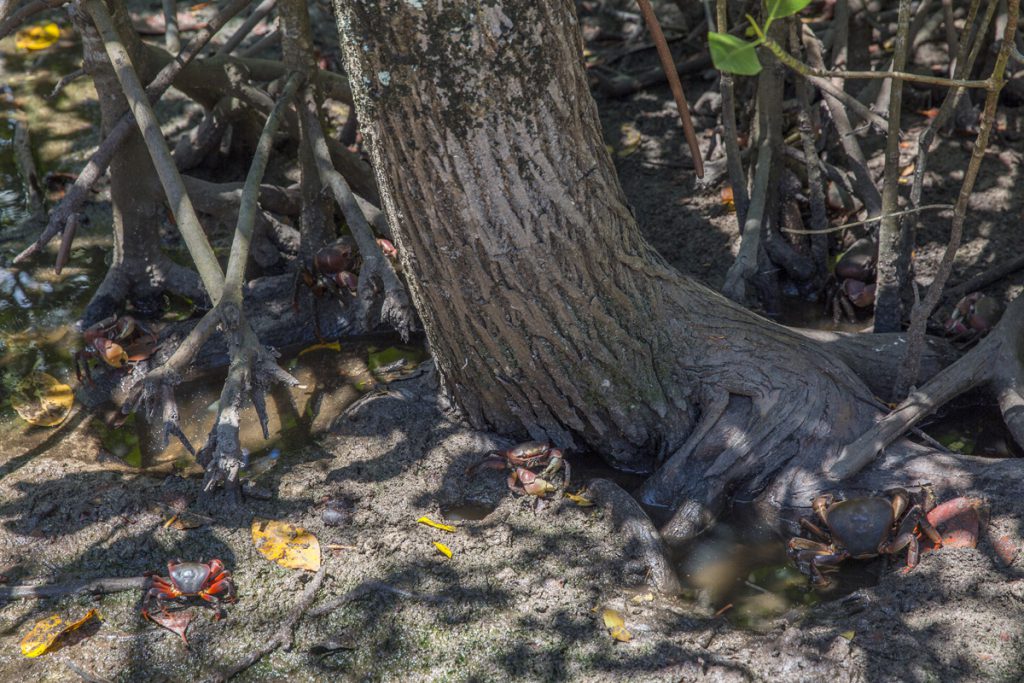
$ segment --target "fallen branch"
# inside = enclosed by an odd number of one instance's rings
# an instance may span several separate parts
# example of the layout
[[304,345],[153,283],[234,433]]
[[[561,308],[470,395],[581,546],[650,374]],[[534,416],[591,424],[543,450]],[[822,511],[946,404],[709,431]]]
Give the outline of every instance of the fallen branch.
[[305,587],[299,601],[275,633],[261,646],[229,669],[221,671],[211,676],[207,681],[218,683],[230,679],[253,665],[265,656],[282,647],[286,650],[290,650],[293,644],[294,634],[294,629],[315,598],[317,592],[321,586],[326,573],[327,563],[324,562],[314,576]]
[[0,601],[23,599],[44,599],[59,598],[81,594],[107,594],[133,590],[143,590],[149,586],[151,578],[146,576],[136,577],[89,579],[60,584],[32,585],[0,586]]

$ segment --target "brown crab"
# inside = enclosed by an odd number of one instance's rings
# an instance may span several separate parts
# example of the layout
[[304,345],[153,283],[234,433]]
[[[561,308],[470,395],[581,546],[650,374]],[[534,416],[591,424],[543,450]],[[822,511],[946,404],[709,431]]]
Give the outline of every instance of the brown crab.
[[[517,445],[507,450],[491,450],[482,461],[470,467],[466,473],[473,474],[480,467],[511,470],[507,480],[508,488],[513,491],[542,497],[546,493],[556,489],[547,479],[560,470],[564,470],[562,488],[567,487],[571,476],[571,469],[561,450],[547,442],[529,441]],[[538,475],[528,468],[543,466],[546,468]]]
[[831,494],[815,497],[812,507],[826,529],[805,518],[800,519],[800,526],[821,540],[793,537],[788,544],[788,553],[800,569],[809,575],[813,584],[819,587],[827,587],[831,582],[822,572],[823,568],[834,568],[847,559],[868,559],[884,554],[893,555],[907,548],[907,572],[918,564],[920,550],[915,531],[920,530],[939,548],[942,544],[941,534],[927,521],[921,504],[911,504],[910,495],[902,488],[889,492],[889,497],[866,497],[835,501]]
[[87,328],[82,334],[86,347],[74,354],[75,369],[78,380],[92,381],[89,361],[94,358],[102,360],[108,366],[117,368],[149,358],[158,348],[158,337],[139,321],[128,315],[114,315]]

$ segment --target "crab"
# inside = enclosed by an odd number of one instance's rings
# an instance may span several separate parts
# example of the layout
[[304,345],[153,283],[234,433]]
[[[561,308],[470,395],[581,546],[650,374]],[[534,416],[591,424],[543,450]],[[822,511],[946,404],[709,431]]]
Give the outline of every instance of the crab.
[[85,348],[73,354],[76,376],[80,382],[84,378],[91,382],[92,377],[88,361],[96,357],[110,367],[117,368],[149,358],[157,349],[158,337],[140,322],[128,315],[114,315],[87,328],[83,333]]
[[918,564],[920,551],[916,531],[920,530],[937,548],[943,544],[940,534],[928,521],[920,504],[912,504],[907,490],[895,489],[885,497],[864,497],[837,501],[829,493],[813,499],[812,507],[827,531],[804,517],[800,519],[800,526],[821,540],[793,537],[788,544],[788,554],[802,571],[808,574],[816,587],[828,587],[832,582],[823,575],[823,568],[834,568],[847,559],[868,559],[881,555],[893,555],[907,548],[907,572]]
[[225,614],[220,602],[237,602],[235,591],[230,572],[225,570],[222,562],[218,559],[213,559],[207,563],[172,561],[168,562],[168,578],[152,575],[152,586],[147,592],[142,604],[142,615],[150,620],[150,603],[155,599],[157,607],[166,615],[168,612],[166,602],[192,597],[198,597],[212,605],[216,611],[216,619],[222,618]]
[[944,326],[946,333],[956,339],[972,338],[986,334],[1000,319],[1003,311],[1000,302],[979,292],[974,292],[964,297],[958,301],[949,318],[945,321]]
[[303,267],[299,270],[293,297],[293,307],[298,310],[299,283],[305,285],[313,293],[315,335],[322,340],[319,322],[319,299],[329,294],[339,297],[343,292],[356,293],[358,285],[358,277],[356,273],[359,261],[357,248],[351,237],[345,236],[319,249],[314,256],[311,269]]
[[874,305],[876,286],[873,282],[875,278],[878,243],[873,237],[866,237],[857,240],[840,256],[835,265],[831,296],[827,296],[828,306],[834,322],[837,324],[844,315],[849,322],[856,322],[855,308],[868,308]]
[[[482,461],[470,467],[468,473],[471,474],[481,467],[510,470],[507,481],[509,489],[518,493],[524,493],[541,497],[556,488],[548,480],[560,469],[564,469],[563,488],[568,486],[571,475],[571,469],[561,449],[552,446],[549,442],[530,441],[521,443],[507,450],[491,450]],[[530,469],[544,465],[545,469],[538,475]]]

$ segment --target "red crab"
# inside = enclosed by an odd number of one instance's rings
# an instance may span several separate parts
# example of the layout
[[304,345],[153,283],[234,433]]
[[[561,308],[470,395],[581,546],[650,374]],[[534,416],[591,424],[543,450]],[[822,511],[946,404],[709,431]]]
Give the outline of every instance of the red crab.
[[156,351],[158,339],[154,333],[131,316],[125,315],[120,316],[114,315],[91,326],[82,332],[85,348],[74,354],[75,373],[80,382],[84,378],[92,380],[89,364],[90,359],[99,358],[109,367],[120,368],[127,364],[148,358]]
[[[470,467],[467,474],[472,474],[479,468],[484,466],[495,469],[510,469],[507,481],[509,489],[515,492],[541,496],[556,489],[547,479],[560,469],[564,469],[563,488],[568,487],[571,469],[561,450],[547,442],[532,441],[519,444],[507,450],[491,450],[482,461]],[[539,476],[528,468],[542,466],[546,466]],[[519,482],[523,487],[517,486]]]
[[226,616],[220,602],[235,602],[237,599],[230,572],[226,571],[222,562],[218,559],[213,559],[208,563],[202,563],[174,561],[168,562],[168,578],[152,575],[152,586],[148,591],[143,601],[142,614],[146,619],[152,619],[149,612],[150,602],[155,599],[156,605],[164,614],[168,614],[166,602],[192,597],[198,597],[212,605],[216,610],[216,620]]

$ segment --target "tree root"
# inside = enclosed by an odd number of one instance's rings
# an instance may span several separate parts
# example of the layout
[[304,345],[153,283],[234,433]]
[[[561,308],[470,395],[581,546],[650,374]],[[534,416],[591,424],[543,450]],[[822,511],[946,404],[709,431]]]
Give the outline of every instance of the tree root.
[[333,168],[327,146],[317,114],[317,104],[312,92],[307,89],[302,112],[311,141],[321,181],[329,186],[345,218],[359,249],[363,262],[359,275],[358,294],[364,322],[368,319],[377,295],[378,282],[383,289],[383,300],[380,310],[380,319],[398,332],[404,341],[408,340],[410,332],[415,329],[415,315],[407,290],[395,272],[391,262],[384,256],[353,193],[342,175]]
[[665,595],[678,595],[682,589],[679,579],[669,559],[668,552],[657,530],[639,503],[630,496],[626,491],[610,480],[595,479],[588,483],[587,493],[596,502],[610,511],[615,529],[623,533],[627,546],[636,553],[648,568],[648,580],[652,587]]
[[205,680],[209,683],[225,681],[235,676],[253,665],[265,656],[282,647],[286,650],[290,650],[293,644],[295,628],[314,600],[326,574],[327,563],[325,561],[304,589],[297,604],[275,633],[262,645],[232,667],[218,672]]

